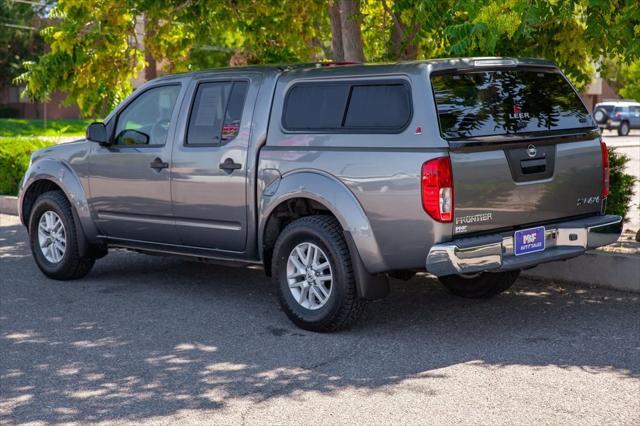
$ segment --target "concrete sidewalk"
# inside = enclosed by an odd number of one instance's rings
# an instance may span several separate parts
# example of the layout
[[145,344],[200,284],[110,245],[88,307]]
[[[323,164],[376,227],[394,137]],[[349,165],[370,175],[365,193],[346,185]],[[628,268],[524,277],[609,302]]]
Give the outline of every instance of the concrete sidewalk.
[[618,290],[636,292],[640,293],[640,255],[636,254],[612,253],[599,250],[588,251],[585,255],[570,260],[543,264],[531,269],[522,272],[522,276],[530,278],[552,280],[599,287],[610,288]]
[[14,196],[0,195],[0,214],[11,215],[18,216],[17,203],[17,197]]

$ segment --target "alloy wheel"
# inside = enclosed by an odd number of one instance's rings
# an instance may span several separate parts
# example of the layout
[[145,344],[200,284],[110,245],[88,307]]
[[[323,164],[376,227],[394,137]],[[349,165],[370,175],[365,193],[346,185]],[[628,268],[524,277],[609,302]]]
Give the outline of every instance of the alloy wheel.
[[320,309],[326,304],[330,297],[332,290],[332,272],[330,263],[328,258],[322,249],[313,243],[304,242],[297,245],[291,252],[288,258],[287,265],[287,280],[290,292],[298,304],[307,309],[314,310]]
[[64,256],[67,244],[65,227],[60,217],[53,211],[46,211],[41,215],[38,225],[38,240],[40,249],[46,260],[52,263],[59,263]]

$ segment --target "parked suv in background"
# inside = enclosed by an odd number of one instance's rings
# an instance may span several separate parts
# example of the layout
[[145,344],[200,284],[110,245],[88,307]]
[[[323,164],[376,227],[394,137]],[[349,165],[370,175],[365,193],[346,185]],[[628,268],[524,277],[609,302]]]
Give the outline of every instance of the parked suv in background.
[[300,327],[317,331],[338,330],[356,321],[366,300],[382,298],[389,292],[389,277],[408,278],[418,270],[434,273],[453,294],[471,298],[491,297],[511,287],[521,270],[545,262],[567,259],[618,240],[623,219],[604,213],[608,191],[608,155],[598,129],[576,92],[556,66],[546,61],[496,58],[438,60],[386,65],[310,65],[231,68],[160,77],[138,89],[102,122],[89,125],[86,140],[49,147],[34,153],[20,189],[19,209],[37,265],[47,277],[64,280],[83,277],[111,246],[142,252],[186,256],[203,261],[263,266],[277,290],[283,311]]
[[617,129],[618,135],[625,136],[629,134],[630,129],[640,129],[640,103],[633,101],[606,101],[608,102],[597,103],[593,111],[593,116],[600,128],[609,130],[613,129]]

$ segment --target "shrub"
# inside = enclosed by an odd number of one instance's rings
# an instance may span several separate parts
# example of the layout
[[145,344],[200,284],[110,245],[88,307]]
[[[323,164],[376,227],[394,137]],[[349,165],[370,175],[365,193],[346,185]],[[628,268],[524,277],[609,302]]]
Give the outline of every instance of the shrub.
[[50,142],[37,139],[15,138],[0,138],[0,194],[9,195],[17,195],[20,182],[28,166],[32,152],[53,144]]
[[624,154],[616,152],[614,148],[609,147],[610,173],[610,186],[609,195],[607,201],[607,213],[619,215],[626,218],[634,191],[635,177],[624,172],[626,163],[629,161],[629,157]]
[[18,116],[18,110],[14,108],[8,107],[0,107],[0,118],[14,118]]

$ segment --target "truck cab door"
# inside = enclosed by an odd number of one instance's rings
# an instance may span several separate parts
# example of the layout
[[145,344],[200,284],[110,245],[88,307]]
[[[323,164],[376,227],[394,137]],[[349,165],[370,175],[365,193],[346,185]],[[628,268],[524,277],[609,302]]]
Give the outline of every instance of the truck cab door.
[[145,89],[130,100],[114,117],[115,123],[111,145],[103,146],[95,143],[91,150],[89,181],[90,204],[97,226],[102,234],[111,238],[162,243],[177,243],[178,239],[175,230],[171,205],[170,171],[172,136],[174,132],[181,89],[181,84],[166,84]]
[[171,188],[176,227],[181,243],[186,246],[234,252],[245,252],[247,236],[247,156],[253,109],[259,86],[256,79],[235,77],[225,74],[217,78],[197,79],[192,82],[189,90],[191,102],[190,109],[182,112],[181,127],[176,136],[176,142],[173,149]]

